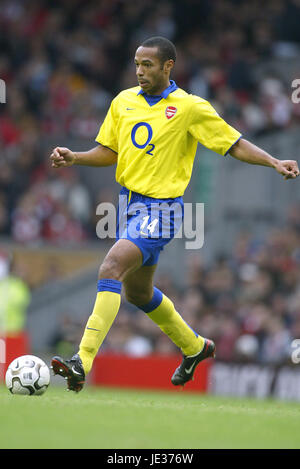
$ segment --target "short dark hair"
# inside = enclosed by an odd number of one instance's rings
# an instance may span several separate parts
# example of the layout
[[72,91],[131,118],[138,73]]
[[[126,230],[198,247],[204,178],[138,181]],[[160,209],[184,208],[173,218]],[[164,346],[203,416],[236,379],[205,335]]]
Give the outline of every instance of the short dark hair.
[[156,36],[148,39],[144,41],[141,45],[141,46],[146,47],[157,47],[158,51],[158,55],[160,60],[162,64],[166,61],[170,59],[174,60],[175,63],[176,59],[176,50],[175,46],[171,41],[166,38],[158,36]]

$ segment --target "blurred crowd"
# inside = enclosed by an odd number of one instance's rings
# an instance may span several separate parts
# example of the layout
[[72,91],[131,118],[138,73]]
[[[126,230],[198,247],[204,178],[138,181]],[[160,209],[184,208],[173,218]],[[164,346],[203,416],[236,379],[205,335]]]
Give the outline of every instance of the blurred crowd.
[[[230,256],[220,255],[213,264],[207,265],[194,253],[190,255],[186,254],[187,266],[187,275],[180,288],[173,282],[171,274],[158,276],[155,285],[173,300],[176,308],[192,328],[200,334],[216,341],[218,360],[231,361],[254,361],[265,364],[276,364],[291,363],[292,341],[300,338],[300,205],[291,208],[285,226],[271,230],[264,239],[259,239],[247,232],[241,232],[233,242],[233,247]],[[157,353],[165,355],[177,353],[178,349],[173,344],[144,313],[128,303],[123,299],[119,313],[103,344],[100,352],[124,353],[133,356],[145,356],[152,353]],[[65,314],[61,326],[50,345],[62,352],[74,353],[77,349],[84,326],[82,322],[74,322],[71,314]]]
[[[95,207],[99,202],[83,182],[76,168],[57,171],[51,170],[48,158],[53,145],[65,145],[82,139],[91,148],[112,98],[122,89],[137,85],[133,58],[136,47],[146,38],[156,35],[166,36],[176,44],[178,56],[173,78],[179,86],[210,101],[225,120],[247,135],[260,135],[299,126],[300,108],[291,102],[291,76],[278,73],[277,62],[299,61],[300,41],[300,0],[254,0],[250,2],[235,0],[187,0],[183,1],[127,0],[2,0],[0,11],[0,78],[6,83],[6,103],[0,105],[0,233],[20,243],[38,243],[42,241],[57,243],[75,243],[95,237]],[[246,232],[235,242],[231,257],[220,256],[213,265],[206,266],[195,255],[189,260],[187,282],[180,291],[166,276],[158,279],[157,286],[173,299],[178,310],[197,332],[216,341],[219,359],[229,360],[237,358],[252,359],[267,363],[285,361],[290,354],[290,343],[293,338],[300,338],[300,255],[299,246],[300,228],[299,207],[290,213],[285,228],[270,232],[265,240],[257,240]],[[172,344],[143,313],[124,302],[115,323],[104,344],[104,349],[119,351],[135,355],[157,352],[167,354],[176,351]],[[71,316],[65,315],[59,337],[53,338],[52,347],[78,343],[82,330],[82,324],[75,324]]]
[[235,0],[188,0],[184,1],[124,0],[2,0],[0,12],[0,77],[6,84],[6,103],[0,105],[0,234],[10,235],[18,242],[38,242],[44,239],[51,242],[80,241],[94,236],[94,218],[92,213],[97,202],[80,180],[76,170],[69,174],[52,171],[47,159],[52,145],[65,145],[73,139],[85,139],[87,147],[91,147],[112,98],[122,89],[136,85],[135,69],[133,59],[135,49],[146,37],[163,34],[177,45],[178,57],[173,77],[180,87],[211,101],[221,115],[242,133],[262,134],[278,129],[287,129],[299,122],[299,107],[291,102],[291,80],[278,75],[276,68],[264,66],[277,60],[292,60],[299,56],[300,38],[300,0],[239,1]]

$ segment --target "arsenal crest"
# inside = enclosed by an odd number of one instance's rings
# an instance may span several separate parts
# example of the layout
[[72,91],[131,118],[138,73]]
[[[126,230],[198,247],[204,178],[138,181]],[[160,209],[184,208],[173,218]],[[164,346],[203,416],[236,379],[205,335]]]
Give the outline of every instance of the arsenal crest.
[[176,113],[177,112],[177,108],[173,106],[168,106],[165,111],[165,116],[166,114],[167,119],[171,119]]

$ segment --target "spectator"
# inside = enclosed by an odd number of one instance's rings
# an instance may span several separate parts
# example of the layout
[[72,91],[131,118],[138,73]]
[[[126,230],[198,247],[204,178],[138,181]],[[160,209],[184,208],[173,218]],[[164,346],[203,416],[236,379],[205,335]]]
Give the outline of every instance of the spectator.
[[5,252],[0,252],[0,295],[1,299],[0,316],[0,332],[6,336],[12,336],[20,334],[24,330],[27,316],[27,310],[31,296],[29,289],[23,280],[14,273],[12,261],[9,254]]

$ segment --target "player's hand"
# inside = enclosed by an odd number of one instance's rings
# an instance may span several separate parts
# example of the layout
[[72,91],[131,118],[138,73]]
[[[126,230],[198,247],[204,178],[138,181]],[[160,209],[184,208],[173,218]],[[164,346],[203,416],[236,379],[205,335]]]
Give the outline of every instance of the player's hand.
[[289,179],[293,179],[299,176],[299,169],[297,161],[293,160],[278,160],[278,162],[275,167],[276,171],[283,176],[285,180]]
[[72,151],[65,147],[56,147],[52,152],[50,156],[50,159],[52,168],[57,168],[68,167],[74,164],[75,160],[75,155]]

